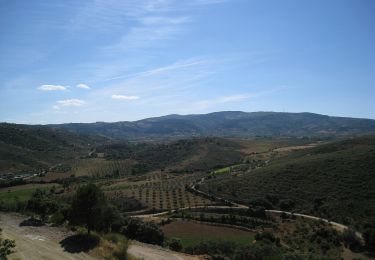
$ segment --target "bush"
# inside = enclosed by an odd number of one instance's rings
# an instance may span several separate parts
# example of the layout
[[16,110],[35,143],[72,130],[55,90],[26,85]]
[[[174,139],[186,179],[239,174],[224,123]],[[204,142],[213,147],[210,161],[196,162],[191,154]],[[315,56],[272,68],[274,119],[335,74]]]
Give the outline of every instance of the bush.
[[295,206],[295,202],[289,199],[284,199],[286,200],[281,200],[280,203],[280,209],[284,211],[288,211],[292,210]]
[[170,243],[169,244],[169,248],[174,251],[180,252],[182,249],[182,245],[180,240],[178,239],[172,239]]
[[371,227],[368,228],[367,227],[363,233],[363,237],[365,241],[366,246],[369,251],[375,252],[375,228]]
[[60,212],[62,211],[58,211],[54,213],[50,218],[50,222],[54,224],[55,225],[62,225],[64,223],[65,219],[64,215]]
[[121,233],[123,234],[130,239],[134,239],[142,242],[160,245],[162,245],[164,240],[164,234],[160,228],[153,222],[143,222],[142,220],[135,218],[130,218],[128,221],[127,225],[125,226],[121,229]]
[[[4,240],[0,238],[0,259],[7,259],[7,256],[12,253],[13,253],[13,248],[15,248],[15,242],[14,240],[4,239]],[[0,227],[0,236],[2,231],[2,230]]]
[[276,239],[273,233],[265,231],[266,232],[261,232],[256,234],[255,238],[257,241],[260,240],[268,240],[273,243],[274,241],[275,243]]
[[198,244],[194,246],[187,247],[185,250],[186,253],[202,255],[202,254],[215,255],[220,255],[229,256],[233,255],[237,247],[237,244],[227,241],[203,241]]
[[342,239],[344,243],[345,246],[350,248],[352,251],[357,250],[360,246],[360,242],[354,231],[351,229],[347,229],[343,232],[342,237]]
[[114,249],[113,254],[114,257],[119,260],[126,260],[127,258],[127,254],[128,244],[121,244],[119,245]]

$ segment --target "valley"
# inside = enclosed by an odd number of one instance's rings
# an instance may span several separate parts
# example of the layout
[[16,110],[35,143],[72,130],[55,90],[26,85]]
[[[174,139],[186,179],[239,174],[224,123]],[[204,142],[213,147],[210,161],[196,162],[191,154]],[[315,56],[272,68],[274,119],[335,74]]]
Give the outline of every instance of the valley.
[[[187,139],[140,142],[130,142],[120,139],[110,139],[93,135],[84,137],[81,146],[70,146],[81,134],[43,128],[46,133],[51,133],[51,139],[34,139],[34,129],[14,125],[1,130],[13,132],[8,136],[15,136],[2,143],[5,158],[15,158],[12,167],[2,166],[9,176],[18,176],[32,172],[32,176],[26,178],[2,179],[0,191],[0,209],[4,212],[17,212],[34,217],[39,215],[43,222],[59,226],[64,225],[71,228],[73,237],[83,233],[86,227],[70,225],[70,207],[78,192],[87,185],[96,185],[114,211],[109,210],[106,216],[113,218],[112,228],[98,228],[95,234],[99,242],[91,247],[77,251],[94,258],[111,257],[125,244],[134,255],[143,256],[137,248],[145,246],[127,240],[161,245],[172,251],[166,251],[172,259],[174,250],[199,257],[218,255],[232,259],[256,259],[261,256],[275,257],[280,260],[283,256],[298,257],[318,256],[333,259],[349,259],[354,256],[364,259],[370,259],[373,253],[366,243],[374,214],[375,197],[372,193],[374,165],[375,137],[371,135],[329,138],[305,137],[196,137]],[[125,231],[132,225],[148,225],[162,236],[162,242]],[[23,157],[17,157],[14,149],[5,149],[12,146],[34,157],[35,161],[25,163]],[[47,202],[47,208],[36,208],[30,204],[38,196]],[[3,227],[5,237],[9,236],[7,229]],[[61,148],[54,148],[58,142]]]

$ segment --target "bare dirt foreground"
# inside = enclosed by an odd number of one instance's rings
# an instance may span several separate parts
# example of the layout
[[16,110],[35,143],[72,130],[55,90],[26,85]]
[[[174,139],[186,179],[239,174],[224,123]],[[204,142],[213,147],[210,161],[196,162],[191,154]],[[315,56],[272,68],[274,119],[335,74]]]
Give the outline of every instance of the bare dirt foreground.
[[10,259],[26,259],[30,260],[51,259],[95,259],[90,256],[82,252],[78,253],[71,253],[64,251],[59,242],[65,238],[74,234],[61,228],[45,226],[22,226],[18,225],[26,218],[16,214],[12,214],[0,213],[0,226],[3,230],[2,236],[5,238],[11,239],[16,241],[16,246],[15,251],[17,252],[9,256]]
[[[15,252],[9,256],[9,259],[46,260],[66,259],[91,260],[95,258],[83,252],[77,253],[72,253],[65,251],[60,242],[74,233],[63,228],[46,226],[20,226],[20,223],[26,219],[26,217],[15,213],[6,213],[0,212],[0,226],[3,230],[2,237],[14,240],[16,241],[16,245]],[[187,255],[171,251],[160,247],[132,241],[127,253],[136,259],[153,260],[186,260],[203,259],[199,257]]]

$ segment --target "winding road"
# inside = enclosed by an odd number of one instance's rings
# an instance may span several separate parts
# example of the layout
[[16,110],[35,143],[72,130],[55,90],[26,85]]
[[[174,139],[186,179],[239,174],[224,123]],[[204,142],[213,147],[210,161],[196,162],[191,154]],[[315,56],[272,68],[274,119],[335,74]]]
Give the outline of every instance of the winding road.
[[[183,210],[204,208],[221,209],[243,209],[249,207],[246,205],[237,203],[228,199],[216,196],[213,194],[209,194],[203,191],[197,189],[196,186],[203,184],[207,177],[202,177],[198,182],[191,185],[190,188],[195,193],[205,197],[210,197],[218,201],[222,201],[224,203],[232,206],[207,206],[187,207],[177,209],[179,210]],[[342,232],[350,228],[349,227],[340,223],[335,222],[327,219],[311,215],[304,214],[285,211],[275,210],[265,210],[267,213],[280,215],[283,214],[296,216],[302,218],[319,221],[322,221],[331,225],[336,231]],[[159,217],[167,214],[171,212],[175,212],[178,210],[173,210],[171,211],[166,211],[153,214],[140,215],[136,215],[133,217],[150,218],[155,217]],[[355,232],[355,233],[359,239],[363,240],[363,235],[359,232]],[[211,174],[207,176],[209,176],[214,173],[209,173]]]

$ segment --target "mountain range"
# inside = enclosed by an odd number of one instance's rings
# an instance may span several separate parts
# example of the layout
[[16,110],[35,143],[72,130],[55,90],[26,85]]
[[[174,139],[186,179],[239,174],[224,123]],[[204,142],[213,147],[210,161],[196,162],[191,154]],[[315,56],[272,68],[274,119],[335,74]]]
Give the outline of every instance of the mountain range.
[[309,113],[262,112],[223,111],[206,114],[186,115],[178,115],[174,114],[160,117],[149,118],[136,121],[125,121],[109,123],[104,122],[88,123],[74,123],[51,125],[47,126],[57,129],[64,129],[75,133],[100,135],[108,138],[115,139],[141,140],[145,139],[199,137],[206,136],[233,137],[278,136],[291,137],[322,137],[343,136],[373,133],[375,132],[375,120],[343,117],[338,117]]

